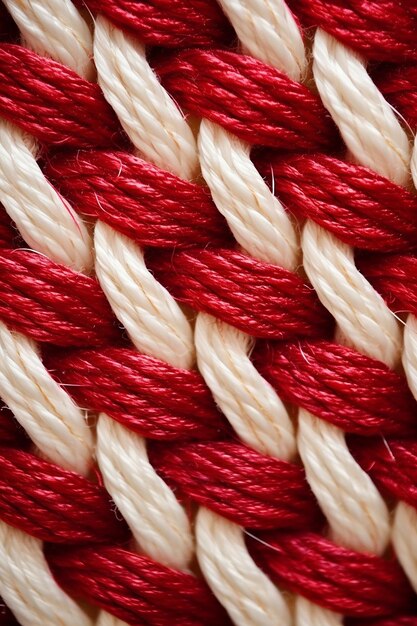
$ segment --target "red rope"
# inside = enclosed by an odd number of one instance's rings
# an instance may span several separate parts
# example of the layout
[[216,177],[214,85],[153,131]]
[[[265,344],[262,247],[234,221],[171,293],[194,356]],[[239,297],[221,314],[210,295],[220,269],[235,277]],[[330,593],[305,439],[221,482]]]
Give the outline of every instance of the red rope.
[[163,247],[183,247],[213,245],[221,245],[230,241],[231,237],[225,220],[217,210],[206,188],[182,179],[126,152],[107,152],[95,150],[57,157],[47,164],[45,172],[61,192],[79,212],[89,217],[99,219],[144,246]]
[[90,601],[133,626],[141,626],[145,623],[160,626],[171,624],[178,626],[230,626],[230,621],[203,581],[191,575],[162,566],[149,558],[117,547],[81,547],[65,549],[59,549],[51,545],[47,552],[48,562],[57,581],[67,592],[78,598]]
[[92,11],[104,15],[112,22],[123,29],[126,29],[146,44],[171,47],[196,46],[211,46],[231,37],[233,31],[217,3],[210,0],[151,0],[144,1],[138,0],[75,0],[75,4],[81,7],[85,5]]
[[242,330],[256,337],[280,339],[297,339],[303,337],[319,336],[331,329],[329,316],[308,284],[295,274],[283,268],[260,261],[236,251],[224,249],[195,249],[188,251],[182,251],[149,255],[149,265],[157,278],[179,301],[187,304],[200,311],[205,311]]
[[258,347],[255,354],[255,362],[260,372],[274,387],[282,398],[341,428],[347,432],[367,436],[383,433],[389,435],[417,435],[416,414],[416,403],[407,386],[405,378],[387,368],[383,363],[360,354],[356,351],[339,344],[323,341],[310,342],[301,341],[293,344],[272,344]]
[[80,406],[87,406],[97,412],[104,412],[129,428],[147,437],[158,439],[212,439],[228,431],[221,415],[216,408],[212,397],[201,376],[196,372],[181,370],[159,360],[139,353],[134,348],[121,348],[101,347],[97,350],[83,350],[47,355],[46,364],[52,375],[56,377]]
[[396,612],[411,609],[413,605],[413,592],[403,572],[396,561],[359,553],[336,545],[322,536],[311,533],[304,533],[287,535],[274,532],[266,532],[256,538],[249,537],[249,545],[253,554],[276,582],[320,605],[348,616],[359,616],[373,617],[389,615]]
[[346,162],[324,154],[302,155],[281,157],[271,152],[257,159],[257,163],[261,171],[268,181],[273,180],[277,195],[288,211],[299,219],[308,218],[336,235],[339,239],[352,246],[379,252],[387,252],[417,249],[417,200],[415,195],[365,167]]
[[98,85],[85,80],[73,71],[62,64],[38,55],[25,47],[11,44],[0,44],[0,114],[45,144],[77,148],[93,146],[104,147],[114,144],[120,128],[114,113],[105,100]]
[[15,329],[36,340],[62,346],[99,345],[118,338],[119,332],[113,314],[107,301],[96,280],[54,262],[42,255],[22,250],[0,249],[0,319]]
[[332,146],[337,136],[335,128],[320,99],[303,85],[290,79],[283,73],[254,58],[220,49],[216,50],[187,49],[163,57],[155,62],[155,68],[164,86],[180,105],[190,111],[219,124],[239,137],[255,145],[270,146],[287,150],[309,150]]
[[399,3],[394,0],[288,0],[289,7],[299,16],[306,26],[319,26],[346,45],[358,51],[368,59],[389,62],[413,61],[417,59],[415,40],[417,29],[417,14],[413,0],[409,2]]

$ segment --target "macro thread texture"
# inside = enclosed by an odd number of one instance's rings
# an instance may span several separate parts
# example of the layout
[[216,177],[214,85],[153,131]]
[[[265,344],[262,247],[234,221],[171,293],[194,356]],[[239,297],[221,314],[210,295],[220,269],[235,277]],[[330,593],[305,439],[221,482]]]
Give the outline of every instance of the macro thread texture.
[[0,17],[0,626],[417,626],[417,141],[417,2],[377,0],[1,0]]

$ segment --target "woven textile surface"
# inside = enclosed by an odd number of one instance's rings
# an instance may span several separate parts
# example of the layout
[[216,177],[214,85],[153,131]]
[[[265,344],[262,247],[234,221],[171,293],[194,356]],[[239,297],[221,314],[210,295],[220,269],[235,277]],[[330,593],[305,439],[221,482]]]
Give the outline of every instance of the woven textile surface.
[[417,146],[417,0],[1,0],[0,17],[0,626],[417,626]]

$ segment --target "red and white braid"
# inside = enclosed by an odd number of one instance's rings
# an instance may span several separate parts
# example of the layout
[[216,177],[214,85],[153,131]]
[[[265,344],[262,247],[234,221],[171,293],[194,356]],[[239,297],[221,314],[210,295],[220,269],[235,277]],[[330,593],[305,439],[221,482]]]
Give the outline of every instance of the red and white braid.
[[[29,245],[47,257],[12,248],[8,223],[4,226],[5,253],[0,256],[0,317],[5,335],[5,380],[0,393],[45,455],[68,469],[60,469],[30,454],[5,415],[5,450],[0,457],[6,480],[0,486],[1,529],[16,542],[7,544],[8,573],[20,594],[1,593],[23,623],[46,623],[44,599],[54,603],[55,623],[90,619],[73,604],[59,605],[46,563],[68,594],[101,607],[97,624],[228,624],[228,619],[200,578],[188,573],[193,557],[192,517],[181,504],[200,504],[196,519],[197,558],[209,585],[235,624],[342,624],[345,616],[357,624],[413,625],[413,592],[395,558],[381,557],[390,539],[390,520],[383,494],[398,500],[391,539],[402,566],[415,588],[414,400],[401,373],[392,371],[399,365],[403,341],[395,312],[408,311],[402,360],[411,391],[416,395],[414,347],[415,194],[398,186],[408,184],[409,140],[381,92],[413,128],[413,74],[399,68],[371,79],[361,58],[398,63],[414,60],[415,7],[372,2],[306,0],[276,1],[221,0],[221,8],[210,0],[86,1],[95,18],[94,51],[99,84],[133,146],[132,150],[98,88],[65,68],[65,64],[93,79],[88,28],[72,4],[25,2],[5,2],[31,48],[59,60],[64,66],[15,46],[0,45],[0,114],[21,130],[3,122],[3,203]],[[131,550],[127,526],[111,517],[104,489],[68,470],[82,471],[64,433],[55,452],[48,433],[57,421],[42,422],[44,407],[33,418],[15,399],[15,374],[22,371],[48,401],[52,393],[99,413],[97,456],[104,483],[131,529],[138,552]],[[68,205],[97,222],[94,235],[96,273],[110,305],[127,332],[120,333],[96,281],[60,264],[87,271],[92,261],[87,231]],[[313,74],[321,98],[340,130],[348,155],[318,96],[297,81],[310,82],[299,19],[305,27],[318,26],[313,43]],[[25,559],[44,574],[34,593],[28,592],[17,564],[19,542],[30,545]],[[43,177],[23,132],[54,148],[42,168],[62,196]],[[194,340],[198,366],[226,420],[221,416],[194,365]],[[189,113],[202,118],[197,148]],[[33,340],[51,345],[42,355],[51,377],[33,347]],[[230,51],[234,36],[225,14],[238,34],[243,54]],[[85,468],[89,468],[93,440],[90,430],[86,440]],[[38,206],[28,191],[33,178],[42,200]],[[187,307],[199,311],[193,336]],[[329,524],[328,537],[308,482]],[[324,307],[299,270],[302,255],[305,270]],[[212,196],[197,181],[200,166]],[[333,326],[326,307],[337,323],[336,341],[330,341]],[[93,526],[94,510],[101,511],[101,525]],[[39,541],[49,539],[45,562]],[[298,448],[307,473],[294,461]],[[22,357],[16,342],[30,342]],[[143,49],[147,44],[165,46],[165,51]],[[369,251],[354,258],[352,246]],[[281,595],[274,583],[296,597]],[[16,184],[11,172],[20,163]]]

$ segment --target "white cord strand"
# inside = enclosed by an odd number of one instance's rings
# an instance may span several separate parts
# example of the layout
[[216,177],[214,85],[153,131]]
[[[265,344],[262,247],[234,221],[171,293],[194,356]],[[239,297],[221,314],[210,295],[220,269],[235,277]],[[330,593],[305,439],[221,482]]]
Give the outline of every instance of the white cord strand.
[[95,626],[130,626],[125,622],[104,611],[101,611],[95,623]]
[[251,362],[249,357],[254,341],[250,336],[206,314],[199,314],[196,321],[195,338],[199,368],[218,405],[227,418],[242,441],[261,453],[286,460],[291,459],[296,452],[296,445],[293,425],[282,402],[271,386],[261,376]]
[[289,610],[282,596],[266,575],[255,565],[246,548],[242,528],[201,506],[197,515],[196,523],[197,551],[199,563],[207,580],[209,581],[212,591],[227,610],[234,623],[240,626],[271,626],[275,624],[285,625],[290,623],[291,618]]
[[102,472],[105,485],[129,525],[141,551],[145,551],[150,557],[169,566],[183,570],[187,570],[193,555],[193,544],[188,518],[171,490],[152,468],[148,459],[145,440],[104,414],[100,414],[97,429],[97,459]]
[[[313,72],[321,98],[339,127],[347,145],[356,160],[399,183],[404,183],[408,177],[408,141],[390,108],[372,82],[358,56],[319,29],[315,35]],[[299,430],[299,448],[310,484],[329,521],[333,537],[341,544],[357,550],[382,554],[389,539],[390,530],[388,510],[377,490],[368,477],[353,460],[346,447],[342,431],[331,425],[317,420],[306,411],[300,411]],[[305,270],[321,300],[334,316],[345,343],[374,358],[381,360],[391,367],[397,366],[401,352],[401,333],[394,317],[381,298],[355,268],[352,250],[318,226],[310,222],[305,225],[302,240]]]
[[297,626],[342,626],[344,621],[342,616],[331,611],[325,609],[309,601],[301,596],[297,596],[295,608],[295,619]]
[[24,44],[40,55],[59,61],[79,74],[89,80],[94,78],[95,70],[92,58],[92,36],[88,26],[70,0],[40,0],[2,0],[19,28]]
[[[259,174],[250,159],[250,146],[215,124],[203,119],[201,123],[198,142],[201,168],[217,208],[225,217],[237,241],[245,251],[256,258],[294,270],[299,262],[299,248],[298,233],[284,209]],[[249,358],[253,342],[252,338],[220,321],[199,313],[196,324],[195,338],[199,368],[220,407],[242,440],[258,451],[288,460],[296,453],[296,447],[293,425],[285,407],[270,385],[256,371]],[[304,72],[306,63],[302,38],[286,4],[280,0],[269,2],[262,0],[222,0],[221,4],[242,41],[245,51],[282,69],[295,78],[299,78]],[[222,596],[219,590],[219,575],[226,588],[240,590],[240,572],[236,563],[230,565],[229,558],[234,549],[231,545],[228,550],[216,550],[216,568],[208,567],[204,570],[210,586],[238,625],[251,623],[242,610],[242,597],[238,593]],[[263,624],[266,615],[274,616],[268,623],[292,624],[292,618],[280,593],[275,589],[275,598],[264,597],[271,603],[264,607],[265,615],[258,616],[256,624]],[[221,542],[228,531],[228,522],[217,516],[213,541]],[[246,588],[244,602],[250,603],[260,592],[259,587],[254,584]],[[200,562],[206,558],[199,539],[200,527],[197,523],[197,554]],[[262,579],[252,576],[253,581]]]
[[48,458],[59,465],[86,475],[90,469],[94,443],[92,433],[86,422],[84,414],[74,403],[68,395],[52,378],[43,365],[34,342],[19,333],[12,332],[0,321],[0,395],[42,453]]
[[281,0],[219,0],[220,4],[234,27],[244,52],[261,60],[265,63],[284,71],[288,76],[295,80],[299,80],[303,77],[307,65],[302,37],[295,20],[286,3]]
[[79,271],[90,270],[92,266],[91,240],[88,230],[80,218],[45,178],[36,161],[36,141],[8,122],[0,119],[0,201],[30,247],[44,254],[55,261],[71,267]]
[[[190,131],[182,117],[178,118],[178,110],[157,81],[148,65],[142,48],[107,24],[101,17],[96,26],[97,31],[95,47],[99,81],[108,100],[119,115],[121,123],[140,152],[163,168],[170,169],[183,178],[189,178],[196,169],[197,153],[189,154],[196,149],[194,142],[184,142],[183,137],[190,137]],[[138,339],[135,343],[139,349],[147,351],[167,360],[177,366],[188,367],[192,366],[192,353],[188,347],[188,333],[183,331],[183,320],[178,324],[179,308],[173,318],[171,310],[176,304],[155,280],[151,286],[149,274],[145,288],[139,288],[147,300],[151,292],[151,300],[143,314],[135,307],[137,314],[134,322],[142,330],[135,333]],[[104,247],[97,236],[102,230],[100,225],[98,232],[96,227],[96,244],[97,258],[109,258],[109,246]],[[154,329],[143,329],[143,324],[156,316],[163,326],[151,324],[164,335],[156,342]],[[122,312],[117,299],[112,299],[108,284],[101,282],[117,316]],[[166,526],[170,514],[161,511],[165,525],[158,524],[158,532],[167,533],[167,543],[171,535]],[[261,573],[247,553],[247,563],[253,573],[253,582],[259,579]],[[178,335],[187,339],[168,351],[160,345],[167,341],[176,343]],[[249,585],[251,579],[249,575],[246,590],[248,599],[258,593],[257,588]],[[174,551],[171,543],[171,551],[159,557],[164,562],[173,563]],[[125,296],[124,274],[121,267],[117,279]],[[136,129],[144,127],[146,143],[136,137]],[[187,559],[176,556],[176,565],[182,568]],[[139,489],[147,489],[150,485],[136,486],[136,497],[140,495]],[[144,264],[137,275],[141,285]],[[160,315],[159,310],[169,310],[169,316]],[[160,294],[155,308],[154,295],[155,291]],[[156,500],[161,504],[164,500],[162,492]],[[102,282],[101,268],[97,265],[97,272]],[[176,131],[173,136],[170,130],[174,122]],[[111,289],[114,293],[116,289],[114,276]],[[181,129],[181,143],[178,139],[178,128]],[[135,84],[130,80],[133,72],[135,76]],[[142,537],[142,548],[147,550]],[[124,239],[120,239],[123,245],[128,244]],[[172,123],[172,110],[176,112]],[[136,245],[136,253],[142,256]],[[111,37],[111,46],[106,40]],[[247,551],[243,544],[241,551]],[[174,524],[180,526],[178,519]]]
[[381,361],[393,368],[399,363],[402,340],[400,329],[394,316],[380,296],[355,266],[352,248],[339,240],[333,235],[309,220],[305,226],[302,237],[302,244],[304,256],[304,268],[322,303],[330,310],[347,342],[361,352]]
[[[191,131],[175,105],[161,85],[147,62],[143,45],[111,24],[106,18],[99,16],[95,23],[94,50],[98,73],[98,81],[106,98],[117,114],[122,125],[134,145],[144,156],[158,165],[185,177],[190,177],[195,173],[198,162],[195,141]],[[96,272],[101,285],[116,315],[124,325],[133,343],[140,351],[164,360],[177,367],[191,368],[195,360],[192,331],[187,319],[168,291],[160,285],[146,267],[142,250],[135,243],[103,223],[98,222],[95,228]],[[194,550],[194,545],[190,523],[171,490],[157,475],[147,457],[145,440],[129,430],[117,425],[112,426],[115,437],[109,450],[103,433],[108,425],[106,415],[99,418],[97,456],[106,486],[128,522],[141,549],[160,562],[184,570],[188,569]],[[140,475],[136,478],[129,470],[129,463],[137,468]]]
[[200,163],[204,179],[209,187],[218,211],[223,214],[238,243],[252,256],[258,259],[292,269],[297,266],[300,255],[299,242],[296,230],[284,208],[270,190],[250,159],[250,146],[216,124],[202,119],[198,140]]
[[166,289],[156,281],[145,265],[143,252],[139,246],[104,223],[98,222],[95,227],[96,273],[102,288],[116,315],[126,329],[133,343],[140,351],[166,361],[175,366],[186,369],[192,367],[194,360],[194,350],[192,333],[189,323],[178,305]]
[[123,32],[102,16],[98,16],[95,23],[94,46],[94,57],[98,72],[98,81],[106,98],[116,113],[123,127],[137,150],[148,159],[163,169],[171,171],[188,180],[198,173],[198,163],[194,135],[176,105],[159,82],[146,59],[145,49],[138,40]]
[[43,553],[42,542],[0,521],[0,547],[1,551],[0,566],[1,596],[12,610],[19,622],[23,626],[92,626],[92,621],[84,612],[66,593],[62,591],[53,578]]
[[409,163],[410,153],[408,140],[393,111],[369,76],[362,60],[357,53],[346,47],[321,29],[317,29],[313,49],[313,73],[322,101],[331,114],[339,129],[345,142],[356,161],[399,184],[406,184],[409,178]]
[[404,344],[403,348],[402,361],[407,379],[408,384],[415,398],[417,399],[417,321],[415,315],[409,315],[404,330]]
[[307,410],[299,409],[299,434],[298,439],[299,451],[306,469],[307,479],[317,495],[321,506],[330,524],[331,537],[336,543],[347,546],[359,552],[382,554],[386,547],[390,537],[389,517],[386,505],[368,474],[361,469],[349,452],[345,444],[343,431],[312,415]]
[[397,556],[415,591],[417,592],[417,514],[415,508],[404,502],[399,502],[395,510],[392,534],[392,541]]
[[[0,394],[43,455],[62,466],[86,475],[90,468],[94,441],[92,433],[85,420],[84,412],[78,408],[44,368],[34,343],[18,333],[9,331],[4,324],[0,324]],[[36,162],[37,145],[34,139],[5,121],[0,121],[0,200],[30,246],[56,261],[82,271],[91,269],[93,261],[90,236],[82,221],[46,180]],[[0,593],[23,626],[91,626],[91,619],[55,583],[42,552],[42,542],[28,536],[14,528],[0,523]],[[88,42],[87,27],[72,5],[65,0],[47,0],[47,4],[36,1],[10,0],[7,5],[31,47],[65,63],[68,59],[84,73],[91,74],[92,63],[74,42],[83,40]],[[49,29],[52,29],[54,42],[47,45]],[[28,23],[36,16],[36,26],[29,28]]]
[[[157,282],[146,268],[140,248],[130,240],[99,221],[95,227],[96,271],[102,287],[116,315],[124,324],[134,344],[140,351],[164,360],[177,367],[191,367],[194,357],[191,328],[181,310],[167,291]],[[99,436],[97,443],[97,456],[107,489],[119,506],[122,513],[131,526],[137,541],[145,552],[163,563],[185,570],[192,556],[192,537],[191,528],[183,510],[167,486],[157,475],[147,458],[144,439],[122,426],[123,433],[117,432],[119,436],[112,439],[112,449],[109,457],[105,439]],[[130,471],[119,471],[126,460],[126,448],[121,442],[122,437],[127,441],[131,440],[130,448],[132,464],[141,470],[140,480],[136,480]],[[154,506],[159,508],[152,512],[136,503],[149,501],[151,491],[154,497]],[[182,540],[173,542],[173,527]],[[98,432],[103,432],[102,415],[99,420]],[[131,510],[140,513],[140,517],[132,517]],[[122,490],[125,495],[124,499],[119,496]],[[115,482],[115,475],[120,479]],[[160,522],[155,525],[156,518]]]
[[[413,587],[417,591],[417,511],[405,502],[399,502],[395,512],[392,536],[392,540],[399,560]],[[402,362],[409,387],[417,400],[417,319],[415,315],[409,313],[404,330],[404,341],[402,357]],[[415,137],[411,159],[411,173],[414,186],[417,190],[417,137]]]

